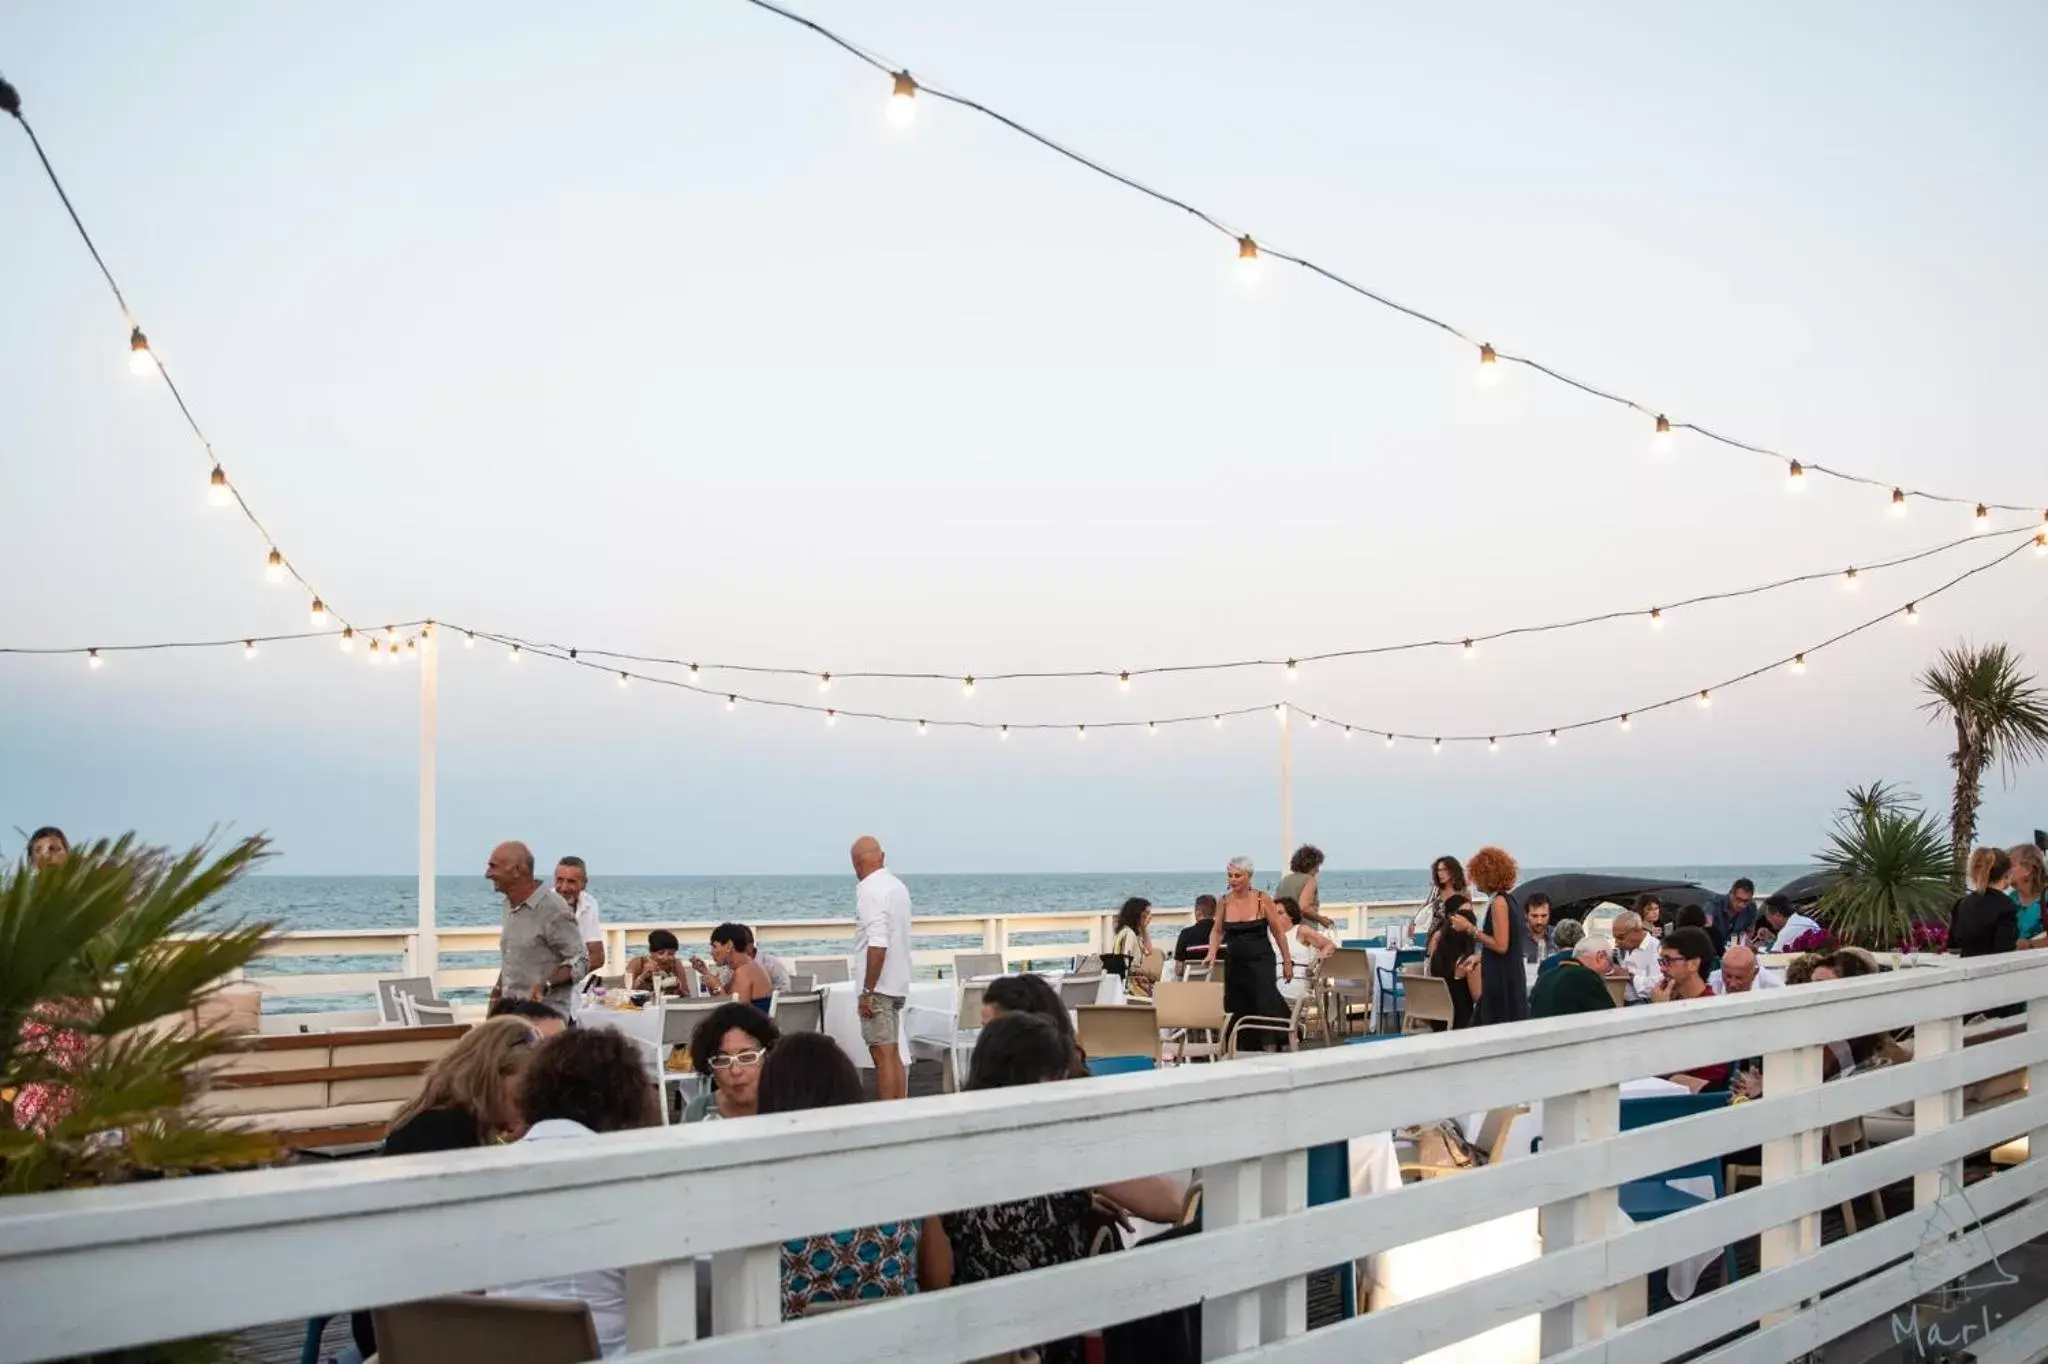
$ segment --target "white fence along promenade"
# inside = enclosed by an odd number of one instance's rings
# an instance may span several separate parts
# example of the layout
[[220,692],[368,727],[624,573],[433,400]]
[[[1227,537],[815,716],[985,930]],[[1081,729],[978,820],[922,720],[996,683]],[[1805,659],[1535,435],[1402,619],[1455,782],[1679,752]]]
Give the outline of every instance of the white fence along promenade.
[[[1790,1360],[2048,1230],[2048,954],[2020,954],[1745,995],[1132,1075],[483,1150],[216,1176],[0,1201],[0,1364],[60,1357],[554,1274],[629,1265],[632,1360],[764,1364],[953,1364],[1200,1302],[1207,1358],[1249,1361],[1401,1360],[1539,1314],[1544,1358],[1572,1364],[1657,1364],[1759,1323],[1711,1359]],[[777,1246],[783,1239],[1165,1172],[1198,1171],[1205,1187],[1205,1229],[1164,1244],[796,1321],[779,1322]],[[1531,1157],[1307,1208],[1307,1149],[1415,1122],[1544,1100],[1544,1146]],[[1312,1332],[1305,1330],[1304,1275],[1527,1209],[1539,1209],[1544,1253],[1526,1263]],[[1617,1131],[1621,1082],[1763,1053],[1764,1098],[1634,1132]],[[1682,1164],[1761,1145],[1765,1184],[1638,1226],[1618,1219],[1615,1186]],[[1614,1289],[1653,1269],[1761,1234],[1762,1271],[1627,1325],[1616,1325]],[[1821,1056],[1829,1041],[1911,1027],[1915,1059],[1823,1084]],[[1818,1213],[1861,1192],[1911,1179],[1916,1208],[1821,1247]],[[1820,1134],[1831,1124],[1905,1102],[1913,1106],[1911,1135],[1823,1164]],[[1961,1161],[2024,1134],[2033,1157],[1963,1189]],[[2015,1070],[2030,1070],[2032,1092],[1966,1115],[1964,1087]],[[2014,1035],[1963,1047],[1961,1019],[2007,1003],[2025,1008]],[[712,1263],[713,1317],[701,1339],[695,1288],[698,1257]]]

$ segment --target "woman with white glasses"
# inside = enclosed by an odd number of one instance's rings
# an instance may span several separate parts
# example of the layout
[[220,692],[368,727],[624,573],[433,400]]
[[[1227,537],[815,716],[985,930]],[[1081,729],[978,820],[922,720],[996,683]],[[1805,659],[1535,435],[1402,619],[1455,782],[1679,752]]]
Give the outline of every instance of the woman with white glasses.
[[780,1036],[775,1023],[750,1004],[736,1002],[723,1005],[707,1014],[693,1029],[690,1046],[692,1066],[709,1084],[685,1108],[684,1123],[754,1116],[758,1110],[758,1089],[762,1063]]

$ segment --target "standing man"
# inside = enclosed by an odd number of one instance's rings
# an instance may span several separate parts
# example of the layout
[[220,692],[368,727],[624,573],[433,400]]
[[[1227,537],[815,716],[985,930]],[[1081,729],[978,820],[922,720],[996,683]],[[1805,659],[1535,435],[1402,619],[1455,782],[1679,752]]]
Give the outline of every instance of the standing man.
[[1753,881],[1746,877],[1735,880],[1727,894],[1709,897],[1706,903],[1710,926],[1723,949],[1747,938],[1756,925],[1758,914],[1754,907],[1755,889]]
[[862,1040],[870,1049],[876,1072],[878,1098],[884,1100],[908,1097],[908,1078],[898,1046],[900,1014],[911,981],[911,900],[902,881],[885,868],[885,855],[876,838],[864,835],[851,846],[851,859],[858,883],[856,965],[863,972],[859,1006]]
[[485,876],[507,901],[501,925],[501,971],[491,991],[492,1001],[507,996],[542,1002],[565,1019],[569,1018],[573,983],[584,974],[585,950],[577,929],[575,917],[561,897],[536,879],[533,852],[524,844],[516,841],[499,844],[491,853]]
[[1530,897],[1524,909],[1528,935],[1524,943],[1524,958],[1526,964],[1539,964],[1556,949],[1551,934],[1550,922],[1552,907],[1550,897],[1542,892],[1535,892]]
[[555,890],[575,916],[580,937],[585,947],[587,959],[586,971],[600,971],[607,962],[597,902],[587,891],[588,875],[585,860],[577,856],[564,856],[559,862],[555,871]]

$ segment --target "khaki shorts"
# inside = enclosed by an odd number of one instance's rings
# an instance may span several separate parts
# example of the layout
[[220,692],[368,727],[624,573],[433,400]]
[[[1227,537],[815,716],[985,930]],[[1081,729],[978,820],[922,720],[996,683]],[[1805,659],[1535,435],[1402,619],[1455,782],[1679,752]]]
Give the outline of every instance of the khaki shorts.
[[905,999],[879,994],[868,996],[872,1014],[860,1016],[860,1032],[863,1043],[872,1048],[895,1046],[898,1040],[900,1013]]

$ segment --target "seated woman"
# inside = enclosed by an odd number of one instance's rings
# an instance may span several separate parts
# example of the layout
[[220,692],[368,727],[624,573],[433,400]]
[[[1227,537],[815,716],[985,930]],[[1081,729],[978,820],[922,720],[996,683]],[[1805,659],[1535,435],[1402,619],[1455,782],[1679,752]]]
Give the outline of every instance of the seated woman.
[[1537,980],[1541,980],[1548,973],[1564,962],[1572,959],[1587,934],[1582,920],[1564,919],[1557,923],[1552,932],[1552,941],[1556,950],[1543,958],[1538,965]]
[[763,1062],[780,1037],[776,1025],[751,1004],[725,1003],[706,1015],[694,1028],[690,1044],[691,1066],[707,1082],[684,1109],[684,1123],[752,1116],[757,1112],[759,1079]]
[[[935,1218],[880,1224],[788,1240],[781,1247],[782,1316],[785,1320],[802,1316],[816,1303],[878,1300],[913,1293],[919,1288],[918,1259],[924,1226]],[[859,1074],[840,1046],[824,1033],[797,1033],[779,1043],[762,1066],[758,1086],[758,1111],[765,1114],[856,1104],[866,1097]]]
[[628,958],[625,975],[630,990],[653,991],[657,978],[665,980],[668,992],[679,994],[683,992],[683,969],[678,957],[679,942],[674,933],[664,929],[654,929],[648,933],[648,952],[644,955]]
[[1075,1039],[1073,1018],[1056,989],[1040,975],[1027,973],[1000,977],[988,983],[984,993],[981,1017],[984,1027],[996,1018],[1009,1013],[1022,1013],[1038,1016],[1053,1024],[1071,1046],[1073,1056],[1068,1078],[1087,1078],[1089,1074],[1085,1055]]
[[1108,954],[1124,957],[1128,964],[1124,976],[1127,992],[1131,997],[1140,999],[1149,998],[1156,979],[1144,968],[1154,949],[1149,935],[1152,913],[1151,902],[1137,896],[1126,900],[1117,913],[1114,933]]
[[1294,969],[1291,980],[1280,985],[1281,995],[1290,1002],[1308,991],[1311,975],[1315,967],[1336,950],[1336,944],[1308,921],[1302,909],[1290,897],[1281,897],[1274,900],[1292,926],[1286,936]]
[[[1483,984],[1473,910],[1463,896],[1453,895],[1444,903],[1439,930],[1431,939],[1426,966],[1428,974],[1446,981],[1453,1009],[1452,1031],[1472,1027],[1476,1004],[1482,994]],[[1432,1031],[1445,1031],[1444,1025],[1431,1019]]]
[[[928,1223],[920,1282],[925,1289],[975,1283],[1085,1258],[1103,1218],[1097,1207],[1105,1207],[1113,1219],[1125,1211],[1150,1221],[1173,1222],[1180,1214],[1183,1191],[1175,1179],[1158,1176],[1117,1182],[1098,1191],[1080,1190],[1038,1196],[941,1215],[935,1228]],[[973,1091],[1042,1083],[1066,1078],[1072,1050],[1053,1023],[1031,1014],[1013,1013],[994,1018],[978,1038],[965,1090]],[[1043,1364],[1082,1364],[1085,1352],[1080,1338],[1067,1338],[1040,1347]]]
[[[415,1098],[394,1117],[380,1152],[384,1155],[400,1155],[473,1148],[514,1139],[525,1129],[517,1091],[526,1064],[541,1040],[524,1018],[500,1016],[473,1027],[431,1066]],[[367,1359],[377,1351],[371,1312],[352,1313],[351,1332],[359,1352]],[[539,1004],[533,1005],[559,1024],[559,1016]]]
[[[642,1055],[632,1041],[612,1029],[573,1029],[537,1047],[520,1081],[519,1108],[526,1127],[522,1142],[565,1140],[653,1125],[659,1118]],[[602,1356],[613,1357],[627,1352],[626,1271],[618,1268],[547,1277],[493,1289],[492,1297],[580,1300],[590,1308]]]
[[701,992],[706,995],[728,995],[735,1001],[752,1004],[764,1014],[770,1011],[775,987],[770,975],[758,960],[758,946],[750,929],[739,923],[723,923],[713,930],[710,942],[717,971],[700,958],[692,957],[690,964],[697,973]]
[[2015,951],[2020,939],[2018,905],[2006,894],[2012,868],[2011,856],[2002,848],[1979,847],[1972,854],[1967,868],[1971,891],[1952,907],[1947,943],[1949,952],[1968,957]]

